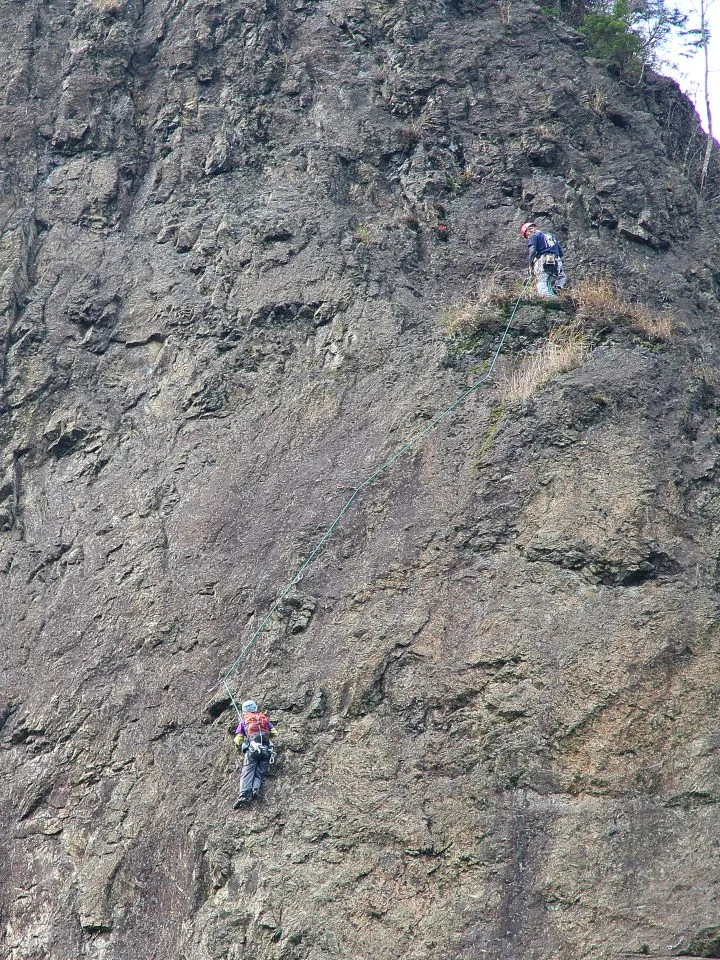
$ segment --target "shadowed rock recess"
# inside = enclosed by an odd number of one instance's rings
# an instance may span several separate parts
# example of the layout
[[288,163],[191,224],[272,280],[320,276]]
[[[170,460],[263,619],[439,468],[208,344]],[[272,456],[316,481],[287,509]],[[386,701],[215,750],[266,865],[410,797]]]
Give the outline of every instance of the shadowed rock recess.
[[[699,196],[703,141],[693,109],[671,82],[652,74],[632,87],[585,54],[581,37],[532,4],[463,0],[3,0],[2,13],[0,520],[2,683],[0,702],[0,955],[9,960],[562,960],[719,955],[720,723],[718,346],[720,339],[717,167]],[[513,404],[489,384],[362,495],[234,676],[238,696],[256,696],[279,723],[280,758],[258,804],[233,812],[238,776],[231,706],[211,689],[357,484],[482,373],[509,310],[485,305],[481,330],[463,342],[445,340],[439,319],[447,306],[472,299],[483,276],[509,287],[526,269],[518,225],[533,216],[563,237],[570,281],[616,275],[624,298],[675,318],[670,341],[594,316],[587,360]],[[500,362],[507,375],[571,309],[523,303]]]

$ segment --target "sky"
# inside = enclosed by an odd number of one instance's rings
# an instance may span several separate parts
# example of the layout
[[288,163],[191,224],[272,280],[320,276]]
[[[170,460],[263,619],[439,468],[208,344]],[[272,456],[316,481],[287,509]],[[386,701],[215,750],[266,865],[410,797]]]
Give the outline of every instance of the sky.
[[[705,130],[708,130],[704,99],[704,62],[702,52],[698,52],[691,60],[681,56],[682,43],[678,38],[668,44],[665,51],[666,63],[659,72],[672,76],[695,104]],[[710,73],[709,81],[711,108],[714,135],[716,140],[720,139],[720,0],[708,0],[708,21],[710,29],[709,58]],[[688,27],[699,27],[699,3],[692,0],[676,0],[678,8],[689,17]]]

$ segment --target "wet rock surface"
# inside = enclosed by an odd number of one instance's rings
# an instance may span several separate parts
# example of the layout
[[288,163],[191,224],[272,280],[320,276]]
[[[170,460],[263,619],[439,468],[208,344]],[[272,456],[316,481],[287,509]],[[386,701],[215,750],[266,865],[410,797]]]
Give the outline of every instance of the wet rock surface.
[[[534,8],[473,2],[261,0],[225,3],[62,0],[48,5],[4,4],[1,233],[0,554],[3,669],[0,696],[0,947],[9,960],[318,960],[336,958],[571,960],[595,957],[716,956],[720,779],[718,569],[718,259],[716,207],[696,192],[702,143],[692,109],[671,83],[651,75],[640,87],[625,87],[584,55],[578,36]],[[231,701],[215,684],[357,485],[476,378],[496,333],[451,357],[437,317],[492,273],[508,285],[525,271],[518,223],[542,217],[563,237],[571,281],[609,271],[628,297],[674,313],[677,333],[668,345],[612,327],[595,338],[588,361],[519,405],[502,404],[496,385],[481,389],[359,498],[312,568],[280,607],[234,677],[235,694],[260,698],[279,725],[279,758],[259,803],[233,812],[237,773]],[[503,362],[508,370],[554,326],[556,311],[522,304]]]

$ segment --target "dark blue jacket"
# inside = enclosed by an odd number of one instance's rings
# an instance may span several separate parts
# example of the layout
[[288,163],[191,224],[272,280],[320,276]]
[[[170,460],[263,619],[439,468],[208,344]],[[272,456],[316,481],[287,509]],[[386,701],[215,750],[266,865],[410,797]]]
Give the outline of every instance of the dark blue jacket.
[[562,247],[558,240],[551,233],[540,231],[536,231],[531,237],[528,242],[529,263],[532,265],[536,259],[545,254],[553,254],[559,258],[563,257]]

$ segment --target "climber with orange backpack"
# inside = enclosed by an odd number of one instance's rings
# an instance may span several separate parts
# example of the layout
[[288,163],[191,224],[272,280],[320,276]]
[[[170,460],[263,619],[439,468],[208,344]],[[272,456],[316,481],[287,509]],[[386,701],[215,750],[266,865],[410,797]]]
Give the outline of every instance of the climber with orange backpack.
[[553,234],[539,230],[534,222],[530,221],[523,224],[520,228],[520,235],[528,241],[529,268],[535,279],[537,294],[543,297],[557,297],[557,291],[563,288],[567,280],[563,267],[563,251],[560,243]]
[[241,774],[238,797],[234,805],[235,810],[257,797],[275,755],[273,740],[276,733],[274,726],[267,715],[259,709],[257,704],[253,699],[242,703],[242,718],[236,729],[235,742],[245,756]]

